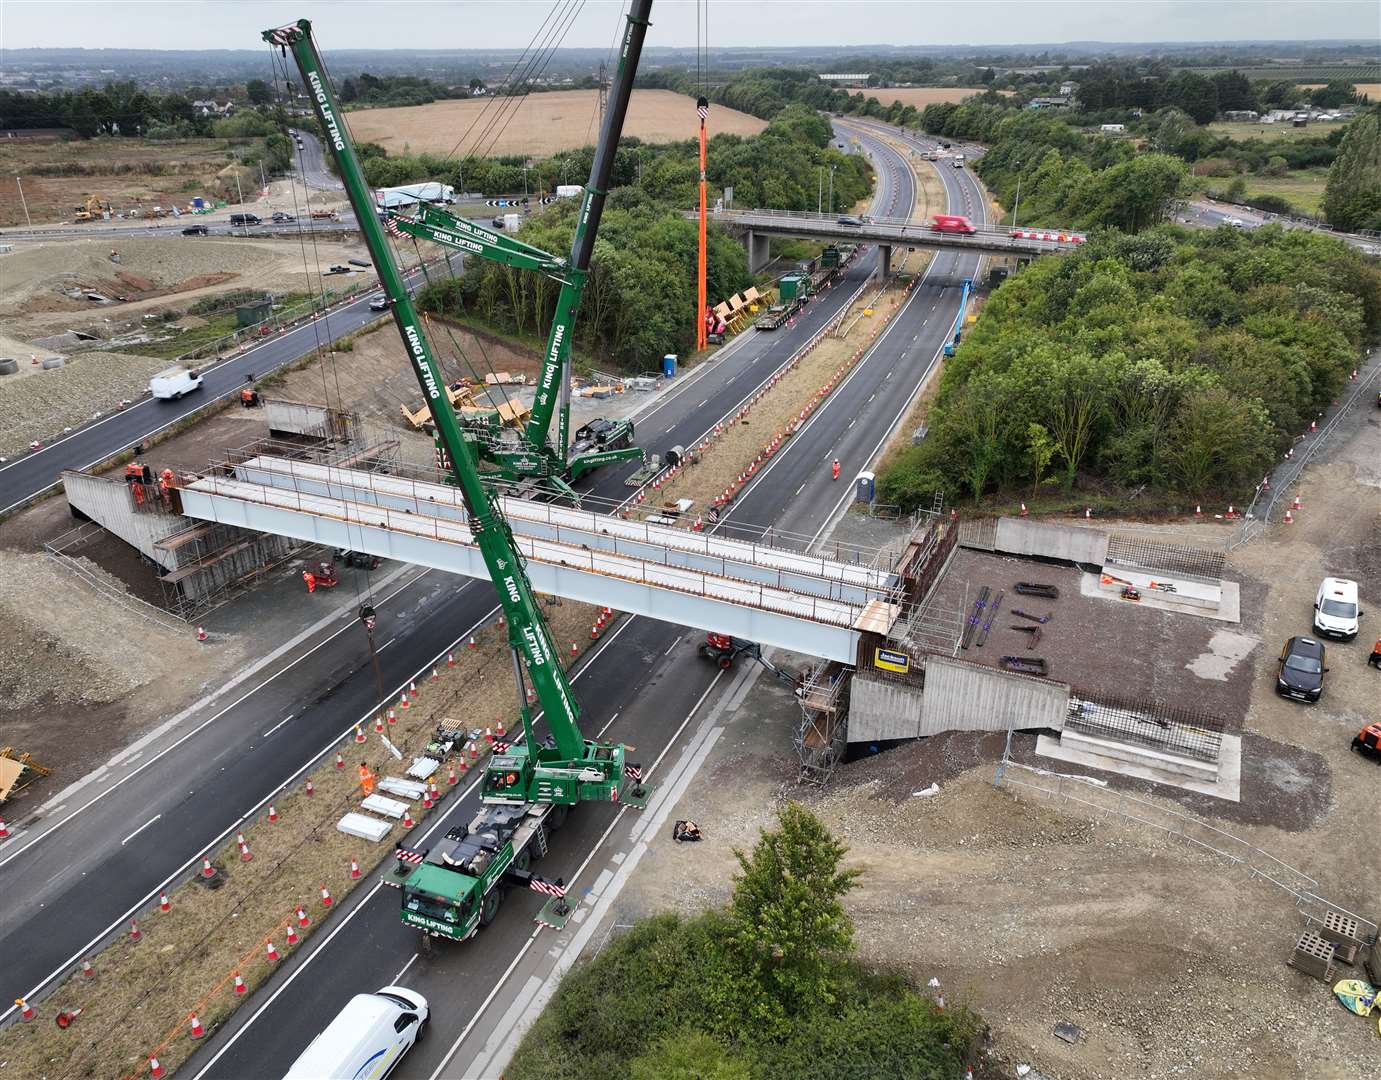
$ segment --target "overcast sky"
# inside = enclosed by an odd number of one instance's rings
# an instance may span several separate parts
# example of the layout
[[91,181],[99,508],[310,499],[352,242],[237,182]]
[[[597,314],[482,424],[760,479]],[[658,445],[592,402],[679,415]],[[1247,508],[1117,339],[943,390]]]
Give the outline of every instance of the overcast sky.
[[[1012,44],[1099,40],[1111,42],[1339,39],[1381,40],[1381,2],[1368,0],[707,0],[711,47],[737,45]],[[322,48],[472,48],[525,46],[552,8],[552,0],[245,0],[0,0],[0,50],[35,46],[192,49],[256,48],[259,30],[304,18],[313,19]],[[696,0],[657,0],[648,45],[693,46],[696,42]],[[565,39],[566,45],[607,48],[615,31],[622,0],[587,0]]]

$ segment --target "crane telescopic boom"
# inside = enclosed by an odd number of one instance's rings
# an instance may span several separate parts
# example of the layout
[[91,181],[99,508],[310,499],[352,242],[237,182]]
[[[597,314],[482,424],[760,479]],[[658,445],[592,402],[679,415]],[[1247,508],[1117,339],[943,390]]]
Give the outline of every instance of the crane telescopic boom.
[[[444,380],[378,216],[355,149],[311,33],[311,22],[304,20],[262,33],[266,41],[290,53],[299,69],[338,169],[407,353],[433,417],[437,434],[469,513],[471,529],[506,616],[525,735],[525,742],[490,760],[482,790],[485,801],[521,804],[528,801],[567,804],[589,799],[615,800],[624,778],[624,747],[620,744],[600,744],[584,739],[579,726],[579,709],[542,615],[506,519],[481,479],[474,448],[464,436],[446,392]],[[529,677],[552,734],[552,746],[541,745],[534,739],[523,680]],[[633,6],[644,13],[640,20],[630,14],[624,49],[627,53],[631,36],[641,45],[650,0],[638,0]]]
[[[388,230],[419,238],[520,269],[537,270],[560,284],[532,409],[519,449],[505,449],[500,442],[480,441],[480,454],[509,479],[545,479],[564,494],[575,495],[563,479],[568,473],[573,480],[593,468],[611,461],[644,457],[640,449],[631,445],[634,431],[629,421],[614,421],[598,445],[583,446],[569,456],[570,371],[575,322],[583,293],[651,10],[651,0],[636,0],[629,11],[617,68],[568,257],[563,259],[425,204],[411,215],[385,212]],[[558,428],[552,436],[553,418]]]

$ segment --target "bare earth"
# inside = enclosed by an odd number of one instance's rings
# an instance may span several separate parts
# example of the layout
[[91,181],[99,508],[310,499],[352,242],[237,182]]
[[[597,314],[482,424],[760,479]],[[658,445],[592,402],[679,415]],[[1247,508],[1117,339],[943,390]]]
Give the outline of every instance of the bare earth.
[[[596,92],[571,90],[529,95],[516,105],[511,99],[474,99],[439,101],[424,106],[356,111],[346,116],[355,139],[379,143],[391,154],[430,152],[463,156],[542,155],[593,144],[597,137]],[[623,134],[656,143],[696,138],[698,128],[694,99],[668,90],[638,90],[633,93]],[[710,134],[753,135],[765,129],[767,122],[717,104],[711,108],[709,123]],[[493,131],[486,134],[491,118],[499,115],[513,118],[496,122]]]

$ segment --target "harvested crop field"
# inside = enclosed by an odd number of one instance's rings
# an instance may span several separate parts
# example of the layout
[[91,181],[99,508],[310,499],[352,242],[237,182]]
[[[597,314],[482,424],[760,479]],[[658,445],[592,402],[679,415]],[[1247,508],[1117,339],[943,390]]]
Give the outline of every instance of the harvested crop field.
[[23,176],[23,195],[34,223],[72,221],[75,207],[94,194],[118,212],[157,205],[186,204],[192,195],[213,196],[214,176],[232,159],[227,140],[195,139],[152,142],[136,138],[105,137],[86,140],[6,140],[0,147],[0,174],[6,178],[0,186],[0,227],[23,225],[26,219],[13,176]]
[[[354,111],[348,115],[349,126],[356,139],[378,143],[392,154],[428,152],[448,154],[460,144],[456,154],[506,155],[515,154],[543,155],[593,144],[598,136],[596,90],[541,93],[527,96],[511,113],[512,119],[497,136],[481,137],[503,99],[474,99],[439,101],[424,106]],[[694,99],[668,90],[637,90],[633,95],[623,133],[653,143],[695,138],[697,129]],[[765,121],[717,104],[711,108],[709,127],[712,134],[756,135],[767,127]],[[483,112],[485,120],[474,123]]]
[[[871,88],[861,91],[865,97],[874,97],[884,106],[896,101],[915,106],[918,110],[929,104],[959,102],[970,96],[985,93],[985,87],[907,87],[903,88]],[[1007,94],[1011,91],[998,91]]]

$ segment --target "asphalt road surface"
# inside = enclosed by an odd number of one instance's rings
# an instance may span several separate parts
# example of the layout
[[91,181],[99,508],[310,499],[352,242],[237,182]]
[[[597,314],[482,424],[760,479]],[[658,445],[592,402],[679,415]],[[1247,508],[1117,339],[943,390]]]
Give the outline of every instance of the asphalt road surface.
[[[232,705],[207,701],[178,728],[105,776],[94,788],[0,848],[0,889],[17,901],[0,907],[0,954],[9,958],[0,973],[0,1001],[32,995],[166,884],[179,878],[204,848],[216,844],[300,770],[371,713],[377,694],[364,640],[349,615],[301,643],[254,679],[263,684]],[[831,317],[872,271],[877,254],[868,252],[851,267],[845,280],[803,314],[793,331],[743,335],[699,376],[689,376],[641,419],[640,432],[657,432],[666,446],[690,443],[757,386],[800,342]],[[377,636],[389,695],[496,611],[491,587],[428,573],[381,604]],[[910,174],[900,169],[879,174],[878,204],[911,204]],[[614,499],[627,495],[620,474],[596,475],[584,487]],[[672,639],[685,631],[638,623]],[[222,375],[228,393],[240,386],[240,375]],[[582,698],[601,701],[607,695],[582,693]],[[619,681],[628,684],[625,657]]]

